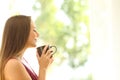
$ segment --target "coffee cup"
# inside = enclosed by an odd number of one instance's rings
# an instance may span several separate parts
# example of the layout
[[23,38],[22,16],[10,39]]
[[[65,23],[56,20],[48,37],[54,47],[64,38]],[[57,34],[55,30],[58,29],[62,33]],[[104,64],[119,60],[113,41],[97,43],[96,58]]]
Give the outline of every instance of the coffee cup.
[[[52,54],[56,53],[57,49],[57,47],[55,46],[51,46],[49,45],[46,50],[46,51],[50,49],[52,50],[51,53]],[[46,45],[41,46],[37,47],[37,51],[40,57],[42,53],[42,52]],[[52,56],[51,55],[51,57],[52,57]]]

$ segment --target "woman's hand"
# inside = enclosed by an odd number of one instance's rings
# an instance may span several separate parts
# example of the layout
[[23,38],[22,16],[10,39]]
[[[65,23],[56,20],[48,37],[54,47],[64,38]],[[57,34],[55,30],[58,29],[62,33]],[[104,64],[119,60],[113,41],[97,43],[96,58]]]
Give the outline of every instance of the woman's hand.
[[[43,69],[46,70],[50,64],[53,62],[53,57],[51,57],[53,55],[51,54],[52,50],[51,49],[47,50],[48,47],[48,45],[47,46],[45,46],[45,48],[43,50],[41,55],[41,57],[38,55],[38,53],[37,54],[38,63],[39,63],[40,69]],[[47,51],[46,50],[47,50]]]

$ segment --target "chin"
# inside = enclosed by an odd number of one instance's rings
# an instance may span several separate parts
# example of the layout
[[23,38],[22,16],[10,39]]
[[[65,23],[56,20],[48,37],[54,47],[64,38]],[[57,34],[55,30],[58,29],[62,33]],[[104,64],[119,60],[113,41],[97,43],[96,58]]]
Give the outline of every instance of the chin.
[[33,48],[36,47],[36,44],[33,44],[29,46],[29,48]]
[[34,47],[36,47],[36,45],[31,46]]

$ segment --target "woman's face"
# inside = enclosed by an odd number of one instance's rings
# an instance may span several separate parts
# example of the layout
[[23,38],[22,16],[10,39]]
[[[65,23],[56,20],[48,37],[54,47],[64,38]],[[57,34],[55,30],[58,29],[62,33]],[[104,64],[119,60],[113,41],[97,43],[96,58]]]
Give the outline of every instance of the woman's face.
[[36,30],[35,23],[34,25],[33,21],[31,21],[31,27],[29,37],[26,45],[28,46],[26,47],[36,47],[36,45],[37,39],[39,35],[37,31]]

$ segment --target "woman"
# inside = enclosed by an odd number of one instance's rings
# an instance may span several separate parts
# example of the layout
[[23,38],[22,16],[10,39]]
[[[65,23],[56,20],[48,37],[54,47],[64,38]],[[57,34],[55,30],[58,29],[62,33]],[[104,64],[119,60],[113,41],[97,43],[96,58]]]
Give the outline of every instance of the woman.
[[52,63],[53,60],[54,59],[49,57],[53,54],[49,53],[52,51],[50,50],[49,49],[46,53],[46,50],[48,46],[45,47],[42,53],[41,57],[40,58],[37,52],[37,58],[39,66],[39,71],[38,76],[32,71],[21,61],[25,50],[28,48],[32,47],[36,47],[36,42],[39,35],[35,28],[35,26],[30,16],[20,15],[15,15],[17,16],[13,16],[8,19],[5,25],[3,35],[1,48],[0,57],[0,80],[45,80],[46,75],[46,71],[49,65]]

